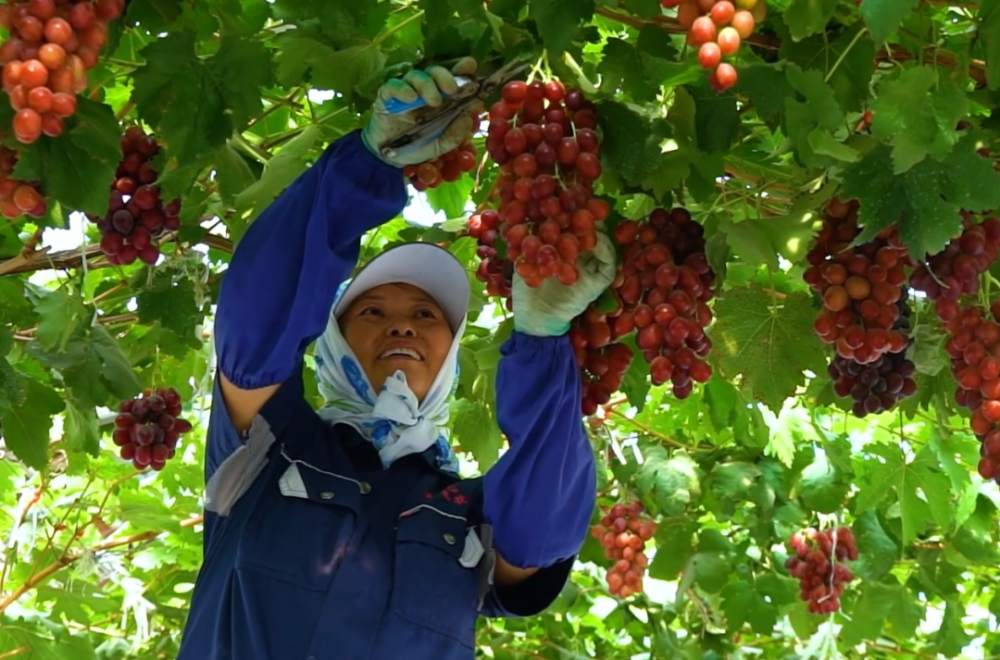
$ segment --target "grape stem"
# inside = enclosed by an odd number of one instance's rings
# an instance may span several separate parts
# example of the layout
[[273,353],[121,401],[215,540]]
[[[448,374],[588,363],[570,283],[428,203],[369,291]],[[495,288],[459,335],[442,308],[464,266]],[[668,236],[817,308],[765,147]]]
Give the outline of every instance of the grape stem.
[[[613,409],[608,411],[610,414],[621,418],[634,426],[646,434],[659,440],[665,444],[691,452],[697,451],[701,447],[687,445],[662,434],[654,430],[650,427],[634,419],[629,418],[618,410]],[[713,446],[705,444],[704,448],[709,448]]]
[[530,72],[526,82],[528,85],[532,84],[536,75],[543,73],[542,70],[543,63],[547,62],[547,51],[544,49],[542,54],[538,59]]
[[568,51],[564,51],[563,56],[563,61],[576,75],[581,88],[589,95],[595,95],[599,92],[597,88],[588,78],[580,65],[576,61]]
[[863,35],[867,34],[868,30],[868,27],[863,27],[854,37],[844,50],[843,50],[826,75],[823,82],[829,82],[830,79],[842,63],[848,54],[858,42]]

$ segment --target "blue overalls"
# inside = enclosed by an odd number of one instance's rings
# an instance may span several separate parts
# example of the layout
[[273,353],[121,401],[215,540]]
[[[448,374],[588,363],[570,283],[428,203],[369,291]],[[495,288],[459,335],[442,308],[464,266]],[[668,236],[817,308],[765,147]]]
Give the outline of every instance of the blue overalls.
[[[215,323],[219,370],[245,390],[283,383],[243,435],[233,426],[216,385],[205,459],[206,501],[203,566],[198,578],[178,660],[472,660],[477,616],[529,616],[544,610],[560,592],[586,535],[595,502],[596,474],[594,455],[580,417],[581,381],[569,337],[532,337],[515,331],[502,347],[496,383],[496,417],[511,447],[482,478],[460,480],[436,469],[432,455],[409,455],[384,470],[374,447],[348,426],[331,427],[317,416],[304,397],[301,375],[305,348],[324,330],[336,290],[356,262],[362,233],[396,216],[407,200],[402,173],[371,156],[355,132],[337,141],[254,221],[237,247],[223,281]],[[502,588],[493,584],[493,560],[498,554],[514,566],[541,569],[522,583]]]

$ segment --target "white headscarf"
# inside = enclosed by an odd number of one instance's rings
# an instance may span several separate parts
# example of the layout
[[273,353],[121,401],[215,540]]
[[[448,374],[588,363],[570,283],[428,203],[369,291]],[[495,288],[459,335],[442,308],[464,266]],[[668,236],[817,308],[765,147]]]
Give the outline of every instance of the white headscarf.
[[[346,423],[359,431],[361,435],[373,443],[386,467],[402,456],[422,452],[434,446],[438,467],[449,472],[458,474],[458,461],[449,443],[449,402],[458,382],[458,352],[465,325],[464,319],[456,330],[449,352],[422,403],[410,389],[404,371],[398,370],[385,381],[377,395],[340,330],[336,317],[331,312],[326,330],[317,340],[315,355],[319,390],[325,400],[324,407],[318,411],[319,416],[332,424]],[[342,283],[337,296],[338,300],[348,286],[349,281]]]

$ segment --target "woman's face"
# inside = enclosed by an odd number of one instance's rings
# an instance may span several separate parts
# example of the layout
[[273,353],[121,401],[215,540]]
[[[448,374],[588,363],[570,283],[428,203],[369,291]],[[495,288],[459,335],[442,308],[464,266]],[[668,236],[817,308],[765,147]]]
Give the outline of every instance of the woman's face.
[[380,391],[383,383],[399,369],[406,374],[409,387],[422,403],[448,354],[453,340],[453,334],[444,313],[434,299],[417,287],[401,283],[393,283],[372,288],[357,298],[339,318],[341,333],[354,353],[375,391]]

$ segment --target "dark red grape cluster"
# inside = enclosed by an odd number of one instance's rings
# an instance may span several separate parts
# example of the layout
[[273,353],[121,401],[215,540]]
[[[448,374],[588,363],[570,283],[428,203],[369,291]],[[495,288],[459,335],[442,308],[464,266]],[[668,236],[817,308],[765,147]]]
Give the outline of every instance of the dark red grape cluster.
[[1000,218],[989,217],[979,224],[974,224],[972,215],[963,211],[963,233],[949,242],[942,251],[934,255],[928,255],[925,261],[917,264],[910,277],[910,284],[913,288],[926,294],[929,299],[935,301],[935,308],[938,318],[947,323],[958,315],[960,297],[978,294],[980,287],[979,276],[989,270],[1000,253]]
[[88,87],[87,71],[97,65],[99,52],[107,40],[107,24],[122,14],[126,0],[8,0],[7,4],[0,6],[0,26],[9,31],[10,36],[0,47],[0,61],[3,65],[3,87],[16,114],[13,120],[13,132],[21,143],[33,143],[43,134],[54,137],[63,133],[63,119],[76,113],[77,95]]
[[485,282],[488,296],[506,298],[505,304],[508,311],[512,311],[512,290],[514,270],[514,263],[510,259],[498,257],[497,242],[500,236],[500,217],[496,210],[486,209],[471,216],[467,228],[469,235],[478,241],[477,254],[480,260],[476,274],[477,280]]
[[158,177],[151,161],[161,149],[156,139],[148,135],[138,126],[130,126],[120,140],[123,158],[118,167],[110,195],[108,212],[104,218],[88,215],[102,234],[101,247],[109,262],[116,265],[130,265],[138,259],[152,267],[157,261],[161,253],[156,239],[168,231],[177,231],[180,226],[180,200],[174,200],[166,204],[160,198],[160,189],[155,183]]
[[970,428],[981,443],[978,473],[985,479],[994,480],[1000,485],[1000,323],[1000,301],[995,301],[988,316],[977,306],[962,307],[954,318],[944,325],[949,337],[944,348],[951,359],[951,370],[957,382],[955,397],[957,404],[972,411],[970,422]]
[[609,203],[594,196],[593,185],[602,172],[595,106],[578,90],[566,90],[558,79],[545,82],[510,81],[502,90],[502,98],[491,107],[486,148],[501,170],[497,184],[499,199],[500,234],[507,246],[507,255],[527,285],[537,288],[546,278],[556,278],[569,286],[578,280],[577,255],[594,249],[597,243],[596,224],[606,219],[610,212]]
[[615,241],[623,247],[621,278],[612,285],[623,305],[623,311],[613,320],[612,333],[616,338],[637,330],[636,342],[650,366],[650,374],[654,386],[672,381],[674,395],[680,399],[688,398],[695,382],[706,383],[713,372],[705,360],[711,349],[711,341],[705,331],[714,318],[707,304],[714,296],[715,272],[710,268],[704,249],[703,227],[693,220],[686,208],[678,207],[671,210],[655,209],[643,223],[625,219],[614,228]]
[[115,423],[112,442],[120,447],[119,454],[123,460],[131,461],[136,469],[143,470],[149,467],[157,471],[163,470],[166,462],[174,457],[180,436],[192,429],[191,423],[179,417],[182,411],[181,399],[175,388],[158,388],[154,391],[150,389],[145,390],[140,397],[122,402]]
[[904,333],[893,328],[900,314],[898,303],[902,297],[907,277],[905,268],[913,264],[894,227],[885,228],[873,241],[852,248],[851,244],[861,231],[857,223],[858,203],[833,200],[826,206],[822,227],[807,257],[810,264],[804,274],[804,281],[823,297],[823,310],[814,322],[815,331],[824,342],[834,345],[839,356],[864,364],[873,363],[886,353],[899,353],[907,347],[907,338]]
[[[887,411],[893,408],[896,403],[915,394],[917,387],[914,378],[915,364],[906,357],[905,349],[898,353],[885,353],[872,363],[864,364],[836,354],[828,369],[828,374],[833,381],[836,394],[842,397],[850,396],[854,400],[853,411],[856,416],[862,417]],[[910,330],[911,309],[905,295],[898,303],[900,314],[893,328],[905,334]]]
[[33,181],[24,181],[11,177],[19,159],[18,153],[14,150],[0,145],[0,213],[9,220],[14,220],[24,213],[34,218],[42,218],[47,212],[48,208],[46,199],[39,189],[39,182]]
[[890,410],[898,402],[913,395],[916,391],[916,383],[913,377],[916,367],[906,356],[905,352],[883,354],[874,363],[864,364],[836,355],[828,370],[829,376],[833,380],[836,394],[843,397],[849,396],[854,400],[853,413],[859,417],[880,413]]
[[595,414],[599,406],[606,404],[611,400],[611,395],[617,391],[634,357],[632,349],[625,344],[613,341],[612,330],[610,324],[611,318],[600,312],[593,303],[584,313],[573,320],[569,333],[581,374],[583,387],[581,407],[583,415],[588,416]]
[[604,508],[604,514],[599,524],[595,525],[591,528],[591,535],[600,542],[603,547],[607,558],[615,561],[605,575],[610,594],[624,599],[642,592],[644,575],[648,564],[648,559],[644,552],[646,542],[654,536],[657,528],[655,521],[644,515],[642,504],[636,500],[629,504],[618,503],[609,508]]
[[858,560],[858,553],[854,536],[850,528],[841,527],[822,531],[811,528],[792,534],[789,544],[793,555],[784,564],[790,575],[798,579],[800,584],[800,598],[808,604],[809,611],[815,614],[829,614],[840,610],[840,598],[847,584],[853,580],[852,571],[841,562]]
[[[471,142],[467,142],[433,160],[414,165],[406,165],[403,169],[404,176],[409,180],[411,185],[418,191],[424,191],[431,188],[436,188],[442,184],[456,181],[465,173],[473,171],[476,166],[476,148]],[[479,122],[478,115],[473,115],[474,121],[477,126]]]
[[660,0],[662,6],[669,9],[677,8],[677,22],[687,30],[687,43],[698,49],[698,59],[702,67],[711,71],[710,83],[716,91],[721,92],[734,86],[738,79],[737,71],[730,63],[721,61],[725,57],[733,57],[738,51],[742,40],[751,36],[758,22],[764,19],[765,13],[764,0]]

